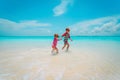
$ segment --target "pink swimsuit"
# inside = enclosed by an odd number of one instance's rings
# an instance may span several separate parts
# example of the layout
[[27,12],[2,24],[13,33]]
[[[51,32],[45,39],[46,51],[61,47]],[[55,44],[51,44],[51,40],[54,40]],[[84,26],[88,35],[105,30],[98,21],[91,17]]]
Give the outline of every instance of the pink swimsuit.
[[54,38],[52,46],[52,48],[56,48],[58,39],[56,38]]

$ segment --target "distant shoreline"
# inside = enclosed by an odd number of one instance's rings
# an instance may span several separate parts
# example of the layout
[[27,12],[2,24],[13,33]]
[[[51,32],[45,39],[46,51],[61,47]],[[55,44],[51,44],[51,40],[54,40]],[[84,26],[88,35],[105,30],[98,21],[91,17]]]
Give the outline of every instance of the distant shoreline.
[[[54,37],[52,36],[0,36],[1,37]],[[120,36],[70,36],[73,37],[120,37]]]

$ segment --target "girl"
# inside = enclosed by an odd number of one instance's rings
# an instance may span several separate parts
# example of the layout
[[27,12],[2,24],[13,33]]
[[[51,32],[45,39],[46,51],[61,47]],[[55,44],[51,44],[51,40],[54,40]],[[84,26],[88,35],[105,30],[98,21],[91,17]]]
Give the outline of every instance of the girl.
[[54,38],[52,46],[52,52],[53,54],[55,50],[58,55],[58,53],[57,42],[59,41],[58,37],[60,36],[58,34],[54,34]]

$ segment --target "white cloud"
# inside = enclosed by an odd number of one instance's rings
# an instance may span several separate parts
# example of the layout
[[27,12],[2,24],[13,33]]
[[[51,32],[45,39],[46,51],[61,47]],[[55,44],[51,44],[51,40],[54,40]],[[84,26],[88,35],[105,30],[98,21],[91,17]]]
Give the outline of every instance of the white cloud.
[[12,28],[17,26],[19,25],[15,22],[5,19],[0,18],[0,27],[2,28],[6,28],[7,27]]
[[54,15],[55,16],[59,16],[66,12],[68,5],[72,5],[73,1],[74,0],[61,0],[61,3],[58,5],[53,9]]
[[34,34],[38,35],[42,34],[40,35],[52,33],[51,32],[49,29],[51,25],[50,23],[42,23],[36,20],[32,20],[26,21],[16,22],[1,18],[0,19],[0,31],[3,32],[3,33],[0,33],[1,36],[1,34],[5,33],[7,35],[22,35],[26,34],[27,35],[31,34],[35,35]]
[[103,36],[120,36],[120,24],[119,19],[120,21],[120,16],[113,16],[111,17],[105,17],[92,20],[85,21],[79,22],[68,27],[72,28],[71,29],[71,33],[74,35],[77,35],[90,36],[88,35],[95,36],[93,35],[98,36],[96,35]]
[[26,26],[40,27],[44,27],[45,26],[49,27],[47,26],[51,26],[51,24],[47,23],[41,23],[36,20],[32,20],[30,21],[23,21],[19,23],[19,25],[27,27]]
[[27,27],[43,27],[47,26],[47,27],[52,25],[48,23],[40,23],[40,22],[36,20],[22,21],[17,23],[17,22],[12,21],[5,19],[0,18],[0,25],[5,26],[18,27],[16,28],[20,27],[18,28]]

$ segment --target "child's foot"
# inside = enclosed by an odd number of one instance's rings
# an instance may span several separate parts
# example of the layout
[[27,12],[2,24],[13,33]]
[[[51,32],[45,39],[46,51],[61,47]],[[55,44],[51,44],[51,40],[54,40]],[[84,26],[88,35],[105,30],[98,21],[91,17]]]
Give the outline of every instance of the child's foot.
[[62,47],[62,51],[64,48],[65,47]]
[[51,54],[53,55],[57,54],[53,51],[51,51]]
[[51,51],[51,54],[54,55],[58,54],[60,52],[57,52]]

